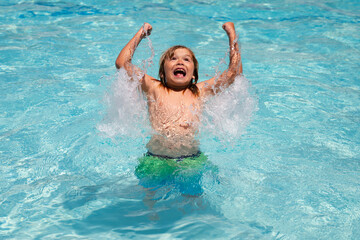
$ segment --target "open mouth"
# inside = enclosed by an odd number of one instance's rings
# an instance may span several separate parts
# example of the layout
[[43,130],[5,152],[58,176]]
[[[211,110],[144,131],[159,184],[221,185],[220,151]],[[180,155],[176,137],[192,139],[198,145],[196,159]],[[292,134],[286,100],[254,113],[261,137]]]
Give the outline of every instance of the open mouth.
[[182,68],[176,68],[174,71],[174,75],[177,77],[185,77],[186,75],[186,70]]

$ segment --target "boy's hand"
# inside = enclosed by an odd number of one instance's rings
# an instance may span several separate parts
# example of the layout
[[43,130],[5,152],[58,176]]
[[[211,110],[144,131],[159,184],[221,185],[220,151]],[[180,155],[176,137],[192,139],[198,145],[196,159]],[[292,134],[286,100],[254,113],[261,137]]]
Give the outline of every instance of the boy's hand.
[[144,25],[142,27],[142,37],[145,37],[150,35],[152,30],[152,26],[148,23],[144,23]]
[[231,34],[235,33],[235,29],[234,24],[233,22],[228,22],[224,24],[222,25],[224,26],[222,26],[225,31],[226,31],[227,35],[231,35]]

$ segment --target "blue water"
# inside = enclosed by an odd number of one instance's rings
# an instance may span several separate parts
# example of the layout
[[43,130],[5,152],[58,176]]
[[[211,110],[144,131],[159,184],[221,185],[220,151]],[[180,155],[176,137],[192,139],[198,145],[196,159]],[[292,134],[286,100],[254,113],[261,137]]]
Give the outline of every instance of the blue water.
[[[0,239],[360,239],[360,41],[360,5],[358,1],[221,1],[200,0],[196,1],[37,1],[1,0],[0,5],[0,127]],[[134,173],[138,158],[146,152],[147,128],[141,114],[132,116],[142,124],[126,122],[122,117],[108,119],[114,107],[126,106],[121,97],[116,99],[113,86],[120,80],[113,63],[121,49],[145,21],[153,25],[153,31],[150,40],[141,43],[134,59],[140,66],[149,57],[154,63],[147,70],[150,75],[156,76],[160,54],[169,46],[183,44],[193,49],[200,63],[200,80],[208,79],[216,73],[216,68],[224,69],[228,41],[221,25],[227,21],[234,21],[241,44],[246,85],[239,89],[230,89],[228,93],[238,100],[245,99],[230,110],[221,106],[221,101],[228,101],[225,95],[214,99],[217,121],[205,126],[200,137],[202,150],[219,171],[215,174],[205,172],[198,183],[202,189],[201,196],[191,197],[183,194],[174,185],[168,184],[149,190],[143,189]],[[110,121],[114,136],[105,133],[98,127]],[[151,47],[156,56],[151,59]]]

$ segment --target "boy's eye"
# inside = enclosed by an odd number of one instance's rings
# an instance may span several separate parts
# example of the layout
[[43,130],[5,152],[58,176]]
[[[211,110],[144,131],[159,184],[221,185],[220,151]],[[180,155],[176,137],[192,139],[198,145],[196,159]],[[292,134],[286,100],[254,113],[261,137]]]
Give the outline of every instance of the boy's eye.
[[171,60],[176,60],[176,57],[172,57]]
[[191,60],[187,58],[183,59],[188,62]]

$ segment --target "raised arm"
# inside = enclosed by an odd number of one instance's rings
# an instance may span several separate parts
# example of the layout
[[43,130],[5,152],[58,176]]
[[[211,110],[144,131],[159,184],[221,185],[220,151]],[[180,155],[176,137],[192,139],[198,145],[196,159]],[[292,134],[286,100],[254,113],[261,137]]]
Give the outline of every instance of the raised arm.
[[228,69],[223,72],[220,76],[216,76],[206,81],[200,82],[198,86],[203,95],[214,94],[222,89],[227,87],[234,82],[236,76],[242,74],[243,72],[241,58],[241,54],[239,50],[239,46],[236,38],[236,34],[234,25],[232,22],[228,22],[222,25],[223,28],[226,32],[228,36],[229,40],[230,53],[229,56],[230,60],[229,64]]
[[[132,59],[135,51],[137,47],[143,38],[150,35],[152,30],[152,26],[148,23],[144,23],[144,24],[134,36],[126,45],[121,51],[118,56],[115,62],[116,68],[123,68],[128,72],[129,76],[133,76],[135,74],[137,75],[141,73],[141,70],[134,65],[132,63]],[[143,83],[142,82],[142,87],[146,92],[147,86],[147,85],[149,85],[145,83],[150,81],[148,80],[155,79],[145,74],[143,78],[141,79]]]

